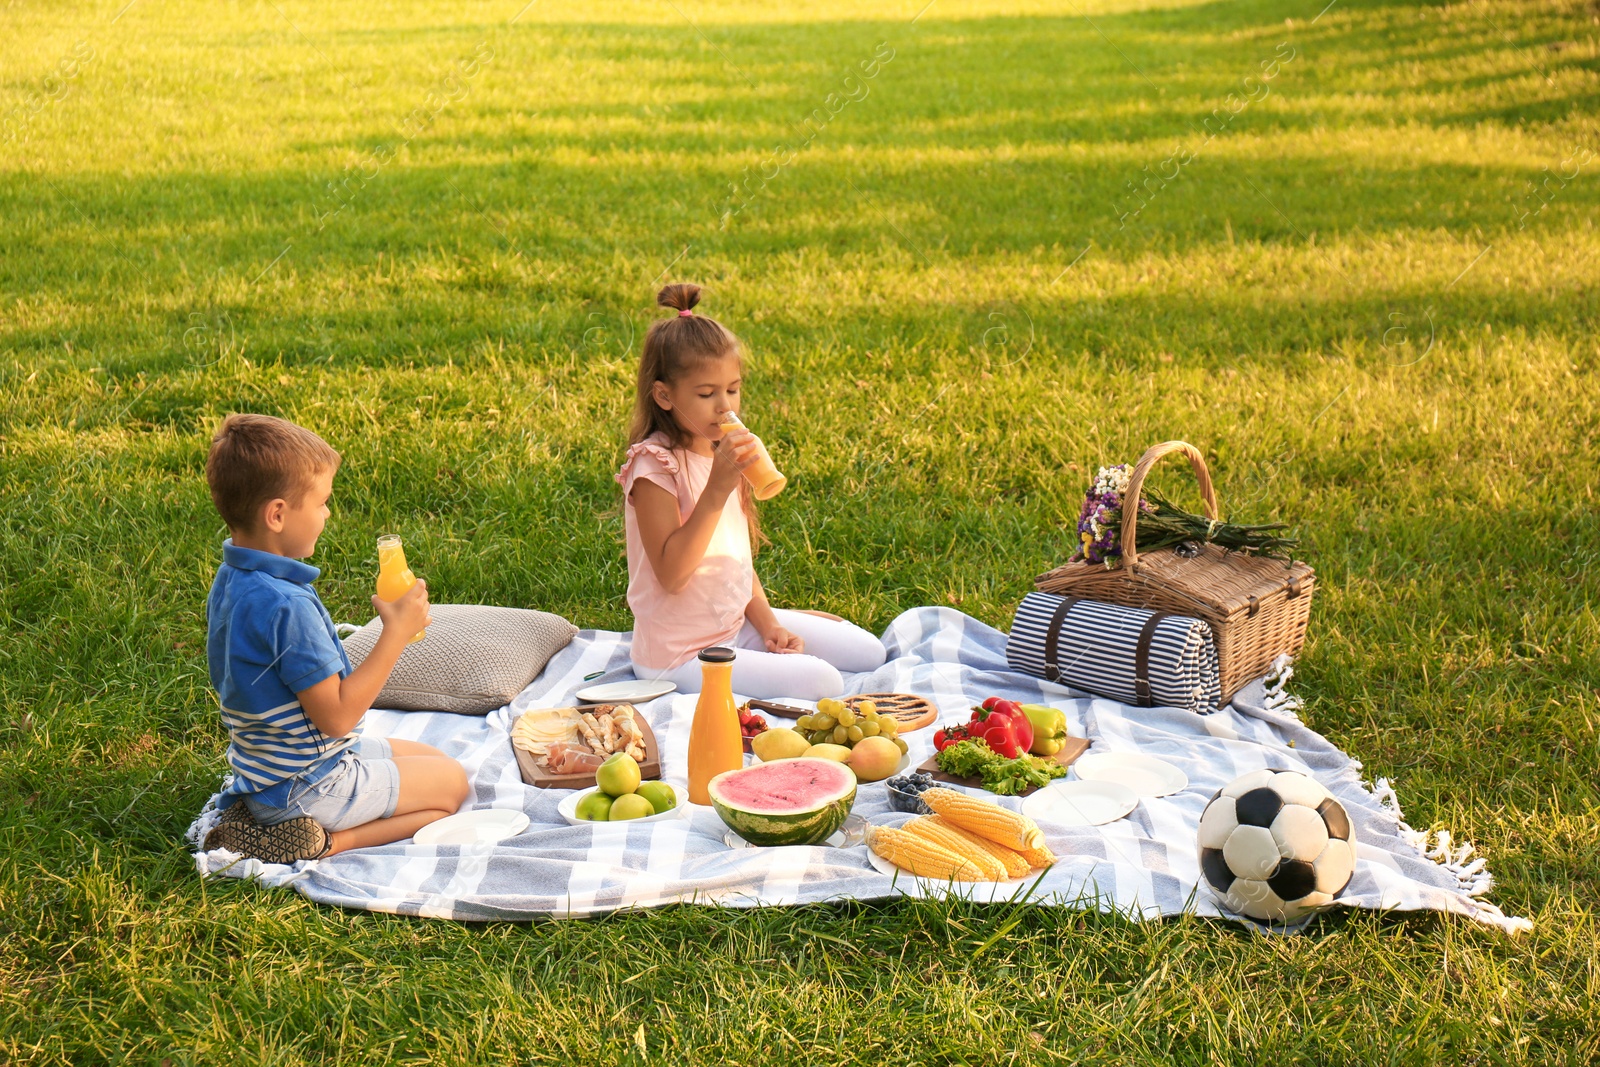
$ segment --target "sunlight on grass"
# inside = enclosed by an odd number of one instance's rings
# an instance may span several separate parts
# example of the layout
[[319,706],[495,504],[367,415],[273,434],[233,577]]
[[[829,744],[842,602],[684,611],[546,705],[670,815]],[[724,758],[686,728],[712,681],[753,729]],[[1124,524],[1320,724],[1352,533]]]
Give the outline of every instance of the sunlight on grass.
[[[1154,1062],[1593,1062],[1597,1003],[1597,591],[1597,172],[1578,150],[1600,151],[1600,14],[1588,3],[1311,4],[948,2],[797,7],[642,3],[468,5],[422,0],[353,6],[145,1],[8,7],[0,134],[0,849],[0,1062],[354,1062]],[[539,606],[593,627],[629,627],[616,471],[637,348],[661,278],[694,280],[749,349],[750,408],[793,483],[764,513],[763,579],[781,604],[828,608],[879,630],[907,607],[941,603],[1003,627],[1034,575],[1064,559],[1081,490],[1094,469],[1176,436],[1203,446],[1231,516],[1297,523],[1320,580],[1310,639],[1296,676],[1310,724],[1399,788],[1409,822],[1477,841],[1497,878],[1492,900],[1536,925],[1515,941],[1445,917],[1333,913],[1304,938],[1263,940],[1210,920],[1138,924],[1096,913],[1035,910],[980,955],[1006,910],[910,902],[741,912],[676,908],[582,922],[460,926],[317,908],[286,892],[197,880],[179,836],[221,775],[224,734],[205,674],[203,605],[222,531],[200,477],[209,432],[231,410],[275,412],[316,428],[344,453],[318,586],[337,620],[367,618],[373,530],[399,528],[438,600]],[[1176,463],[1162,487],[1193,496]]]

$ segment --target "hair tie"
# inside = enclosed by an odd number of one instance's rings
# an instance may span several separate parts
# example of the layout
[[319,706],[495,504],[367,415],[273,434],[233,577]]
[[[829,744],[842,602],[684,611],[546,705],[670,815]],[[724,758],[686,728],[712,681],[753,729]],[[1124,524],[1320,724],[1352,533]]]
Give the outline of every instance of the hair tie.
[[691,317],[693,313],[691,309],[683,309],[678,312],[679,317]]

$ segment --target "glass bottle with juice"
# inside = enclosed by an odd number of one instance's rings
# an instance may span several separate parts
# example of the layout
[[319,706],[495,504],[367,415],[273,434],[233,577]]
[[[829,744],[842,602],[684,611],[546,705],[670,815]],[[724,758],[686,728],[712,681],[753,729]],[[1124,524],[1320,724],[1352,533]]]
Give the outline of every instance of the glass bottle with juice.
[[[378,536],[377,543],[379,571],[375,590],[378,597],[385,602],[393,602],[406,593],[418,580],[408,567],[400,535],[387,534]],[[412,636],[408,643],[416,643],[426,636],[426,629]]]
[[743,741],[730,679],[736,654],[732,648],[713,646],[700,651],[699,658],[702,669],[703,682],[692,723],[688,746],[688,786],[690,804],[710,805],[708,784],[717,774],[743,767]]
[[[786,486],[787,477],[777,470],[764,443],[757,436],[756,441],[758,452],[757,460],[742,472],[750,482],[756,499],[764,501],[778,494]],[[719,419],[719,425],[724,435],[736,429],[747,429],[735,412],[723,412]]]

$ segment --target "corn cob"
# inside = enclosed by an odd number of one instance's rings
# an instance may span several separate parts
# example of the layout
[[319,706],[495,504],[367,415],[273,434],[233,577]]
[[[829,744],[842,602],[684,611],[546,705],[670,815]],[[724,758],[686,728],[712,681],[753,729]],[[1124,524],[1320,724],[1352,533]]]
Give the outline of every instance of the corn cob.
[[889,827],[873,827],[869,832],[867,840],[873,851],[897,866],[917,876],[956,881],[985,881],[981,870],[968,860],[915,835]]
[[1003,881],[1008,877],[1006,866],[986,849],[974,843],[971,837],[943,821],[935,822],[938,816],[912,819],[901,828],[907,832],[920,837],[967,860],[983,872],[985,881]]
[[1031,868],[1029,861],[1017,851],[990,841],[968,831],[941,815],[925,816],[912,822],[938,826],[958,836],[972,847],[979,849],[998,862],[1004,869],[1006,878],[1016,878],[1026,875]]
[[1042,845],[1019,853],[1030,866],[1036,868],[1047,868],[1052,866],[1057,862],[1057,858],[1046,845]]
[[1043,834],[1032,819],[994,804],[972,798],[954,790],[937,788],[920,793],[920,799],[937,814],[944,816],[965,830],[998,844],[1020,851],[1039,847],[1044,844]]

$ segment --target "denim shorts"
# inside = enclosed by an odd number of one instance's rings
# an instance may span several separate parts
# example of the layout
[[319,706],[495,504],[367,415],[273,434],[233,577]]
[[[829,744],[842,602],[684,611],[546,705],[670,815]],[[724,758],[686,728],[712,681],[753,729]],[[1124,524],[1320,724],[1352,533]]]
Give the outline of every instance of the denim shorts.
[[287,804],[282,808],[265,805],[247,795],[244,799],[259,825],[268,826],[303,816],[310,816],[327,831],[343,830],[393,816],[398,803],[400,777],[389,742],[385,738],[363,735],[354,746],[342,753],[335,767],[314,783],[307,785],[300,777],[294,778]]

